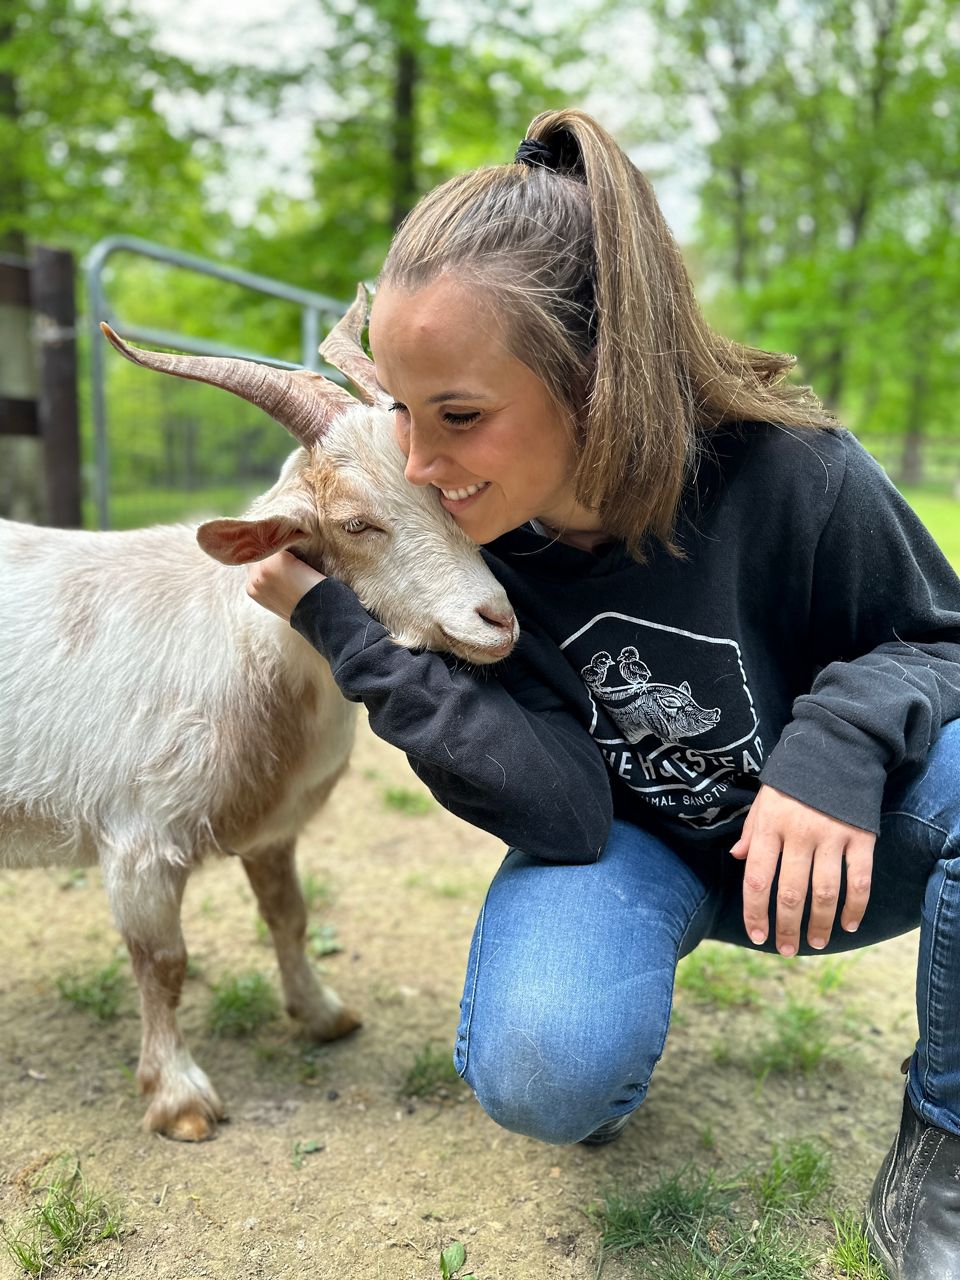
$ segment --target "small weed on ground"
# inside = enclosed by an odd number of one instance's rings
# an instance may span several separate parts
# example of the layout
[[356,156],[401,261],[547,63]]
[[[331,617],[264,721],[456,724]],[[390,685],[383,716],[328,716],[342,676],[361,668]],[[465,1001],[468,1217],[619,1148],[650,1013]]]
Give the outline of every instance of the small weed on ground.
[[[817,1252],[808,1239],[809,1213],[822,1214],[829,1185],[829,1157],[810,1142],[799,1142],[782,1151],[774,1148],[768,1164],[726,1181],[688,1167],[663,1178],[646,1192],[628,1195],[612,1190],[590,1214],[601,1230],[599,1274],[606,1259],[617,1254],[637,1276],[655,1275],[671,1280],[809,1280],[817,1263]],[[876,1272],[862,1269],[845,1273],[861,1280],[875,1280]],[[846,1266],[837,1253],[830,1261]],[[865,1265],[873,1265],[864,1251]],[[842,1231],[837,1225],[838,1248]]]
[[104,1021],[110,1020],[116,1017],[127,988],[127,977],[121,970],[121,960],[117,958],[105,967],[86,977],[75,974],[63,976],[57,980],[57,989],[62,997],[77,1008],[89,1013]]
[[439,1264],[439,1272],[442,1280],[477,1280],[472,1273],[468,1274],[461,1271],[466,1261],[466,1251],[462,1243],[455,1241],[443,1248],[440,1255]]
[[60,1265],[84,1266],[91,1247],[108,1239],[120,1240],[121,1222],[120,1212],[86,1184],[76,1158],[62,1157],[45,1167],[34,1189],[42,1193],[42,1199],[31,1208],[23,1225],[13,1232],[4,1231],[3,1238],[7,1251],[17,1266],[31,1275],[40,1276],[47,1270]]
[[337,930],[334,924],[324,923],[326,924],[312,924],[308,927],[307,944],[310,955],[317,959],[341,952],[343,948],[337,939]]
[[384,805],[389,808],[408,815],[423,815],[432,811],[436,805],[433,799],[427,794],[402,787],[388,787],[382,792]]
[[252,972],[225,979],[213,987],[207,1021],[209,1031],[215,1036],[238,1037],[252,1035],[277,1017],[279,1013],[279,1002],[269,982],[261,973]]
[[836,1241],[831,1251],[830,1260],[842,1275],[852,1280],[886,1280],[882,1266],[871,1256],[859,1216],[848,1211],[841,1216],[834,1216],[833,1223],[836,1234]]
[[324,1150],[324,1144],[318,1140],[313,1139],[309,1140],[296,1140],[293,1144],[292,1149],[291,1160],[294,1168],[299,1170],[302,1166],[306,1157]]
[[417,1054],[412,1067],[408,1072],[400,1091],[401,1097],[438,1101],[448,1100],[454,1090],[462,1087],[462,1082],[456,1071],[449,1048],[438,1048],[434,1043],[427,1043]]

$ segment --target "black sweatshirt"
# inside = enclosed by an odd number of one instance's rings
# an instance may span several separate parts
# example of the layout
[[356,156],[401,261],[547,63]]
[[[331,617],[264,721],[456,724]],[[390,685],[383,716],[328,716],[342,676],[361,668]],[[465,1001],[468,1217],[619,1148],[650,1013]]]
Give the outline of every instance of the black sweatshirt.
[[503,664],[472,670],[436,652],[411,652],[395,644],[343,583],[327,578],[298,602],[291,624],[327,658],[344,696],[365,703],[374,732],[405,751],[415,771],[445,808],[532,855],[561,863],[597,859],[614,815],[644,826],[675,845],[730,847],[761,781],[841,821],[876,832],[885,777],[901,764],[921,762],[944,723],[960,716],[960,582],[924,528],[876,464],[848,432],[752,425],[712,432],[681,508],[677,536],[683,559],[651,544],[646,563],[638,565],[617,542],[589,553],[551,540],[529,525],[504,535],[483,549],[484,560],[506,589],[522,626],[518,646]]

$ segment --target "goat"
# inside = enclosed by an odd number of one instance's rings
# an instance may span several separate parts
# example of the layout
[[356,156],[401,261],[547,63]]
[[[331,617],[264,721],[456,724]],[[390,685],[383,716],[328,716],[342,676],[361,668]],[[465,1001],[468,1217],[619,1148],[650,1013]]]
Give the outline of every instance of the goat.
[[240,566],[289,546],[311,564],[346,581],[401,644],[447,651],[472,663],[496,662],[512,648],[518,630],[509,602],[472,543],[442,508],[435,492],[409,486],[388,413],[359,340],[367,305],[362,287],[356,301],[319,350],[356,385],[360,400],[320,375],[233,360],[166,355],[130,348],[103,326],[113,344],[137,364],[224,387],[264,408],[300,440],[273,487],[240,518],[122,532],[62,531],[0,521],[4,593],[0,649],[0,867],[100,863],[113,915],[128,948],[140,994],[143,1031],[137,1085],[151,1097],[143,1127],[183,1141],[211,1138],[224,1112],[221,1100],[185,1045],[175,1016],[188,961],[179,918],[182,894],[190,869],[209,852],[239,855],[275,945],[287,1010],[315,1039],[336,1039],[359,1027],[359,1018],[315,978],[304,955],[306,915],[293,861],[297,834],[325,800],[349,761],[356,708],[339,694],[328,664],[292,628],[248,599]]

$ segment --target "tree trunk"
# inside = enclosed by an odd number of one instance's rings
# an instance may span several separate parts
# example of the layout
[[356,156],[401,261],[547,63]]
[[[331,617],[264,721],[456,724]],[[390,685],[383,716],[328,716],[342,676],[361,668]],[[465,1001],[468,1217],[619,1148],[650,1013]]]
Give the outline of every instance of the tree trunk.
[[[0,436],[0,516],[35,523],[42,521],[44,510],[42,475],[42,451],[39,437]],[[27,258],[27,241],[21,228],[25,219],[26,198],[19,165],[19,158],[14,153],[0,168],[0,252],[23,259]],[[0,117],[9,123],[11,136],[15,137],[19,118],[16,84],[10,71],[2,71],[0,75]],[[0,47],[8,44],[12,36],[12,17],[4,16],[0,21]],[[10,228],[10,222],[19,224],[16,230]]]
[[920,486],[924,479],[924,445],[925,425],[924,418],[928,384],[926,369],[922,364],[918,364],[915,368],[911,383],[908,405],[908,418],[901,459],[899,483],[904,486]]
[[416,111],[415,99],[418,70],[417,53],[407,33],[400,33],[398,38],[394,100],[392,160],[392,188],[391,215],[392,227],[396,228],[414,205],[417,194],[415,163]]

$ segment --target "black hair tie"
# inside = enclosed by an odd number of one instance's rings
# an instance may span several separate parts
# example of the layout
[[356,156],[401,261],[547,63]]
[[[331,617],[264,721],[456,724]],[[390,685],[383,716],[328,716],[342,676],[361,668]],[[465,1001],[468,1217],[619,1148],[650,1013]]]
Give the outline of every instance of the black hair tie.
[[518,147],[513,162],[533,167],[542,167],[554,171],[558,168],[559,156],[551,147],[540,140],[525,138]]

